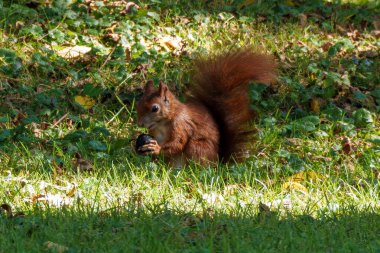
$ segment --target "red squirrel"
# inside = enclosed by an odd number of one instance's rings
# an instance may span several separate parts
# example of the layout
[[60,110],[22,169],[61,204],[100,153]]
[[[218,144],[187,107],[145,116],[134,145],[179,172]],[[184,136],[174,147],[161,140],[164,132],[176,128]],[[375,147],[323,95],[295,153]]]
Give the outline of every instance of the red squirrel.
[[147,128],[153,139],[139,148],[140,153],[157,155],[162,154],[169,163],[177,168],[184,165],[190,160],[206,163],[221,161],[226,161],[237,156],[247,148],[252,136],[253,131],[249,129],[249,124],[254,115],[252,110],[248,92],[248,86],[251,81],[269,84],[275,80],[276,65],[273,57],[256,53],[248,49],[242,49],[210,57],[206,59],[196,61],[193,82],[191,86],[185,103],[180,102],[163,82],[160,82],[158,90],[154,88],[153,81],[148,81],[145,87],[144,93],[137,105],[137,111],[138,125]]

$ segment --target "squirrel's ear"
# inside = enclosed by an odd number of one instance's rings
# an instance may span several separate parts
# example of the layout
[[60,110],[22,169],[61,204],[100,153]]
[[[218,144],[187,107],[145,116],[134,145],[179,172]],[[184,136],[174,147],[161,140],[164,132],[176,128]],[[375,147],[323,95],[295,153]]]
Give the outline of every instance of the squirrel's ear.
[[152,93],[153,93],[154,89],[154,84],[152,80],[150,80],[145,84],[145,88],[144,93],[148,95]]
[[168,88],[168,87],[164,82],[160,81],[159,86],[159,93],[161,97],[164,97],[164,101],[167,102],[168,102],[168,98],[167,94],[169,89]]

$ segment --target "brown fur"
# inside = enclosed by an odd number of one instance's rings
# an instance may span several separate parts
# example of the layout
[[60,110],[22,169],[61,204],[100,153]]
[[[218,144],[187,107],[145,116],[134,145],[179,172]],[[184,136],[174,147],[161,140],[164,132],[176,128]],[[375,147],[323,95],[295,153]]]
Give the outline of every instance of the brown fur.
[[[158,142],[149,146],[154,149],[154,154],[161,153],[173,164],[183,165],[185,161],[191,159],[202,162],[207,161],[215,162],[219,158],[225,161],[242,151],[251,140],[252,132],[247,126],[253,117],[248,92],[248,85],[250,81],[269,83],[275,79],[275,63],[272,57],[254,53],[249,50],[241,50],[197,61],[193,85],[190,89],[190,93],[185,104],[178,101],[165,84],[161,83],[159,89],[155,90],[151,81],[147,83],[143,97],[137,106],[138,118],[139,125],[149,128],[149,132]],[[152,105],[159,106],[160,110],[152,113]]]

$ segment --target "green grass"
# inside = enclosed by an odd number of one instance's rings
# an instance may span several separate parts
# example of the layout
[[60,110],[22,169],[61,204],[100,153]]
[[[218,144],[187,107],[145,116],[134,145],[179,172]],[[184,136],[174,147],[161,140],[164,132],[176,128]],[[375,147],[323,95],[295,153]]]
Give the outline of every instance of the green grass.
[[[136,2],[141,9],[122,14],[123,8],[99,1],[86,4],[79,1],[69,5],[62,1],[37,6],[27,5],[28,1],[0,1],[0,144],[0,204],[5,204],[0,210],[0,252],[313,252],[380,252],[380,246],[380,144],[380,77],[379,40],[375,31],[380,6],[374,1],[344,1],[350,4],[292,1],[285,3],[278,1],[225,1],[194,2],[152,1]],[[252,144],[252,156],[243,163],[204,168],[194,163],[181,170],[172,170],[161,162],[138,156],[133,149],[133,139],[144,130],[136,126],[134,105],[140,94],[140,87],[149,79],[166,81],[178,96],[182,96],[191,80],[191,60],[198,55],[246,45],[275,55],[279,63],[278,83],[271,87],[256,85],[251,88],[252,105],[257,113],[257,141]],[[73,59],[58,54],[59,50],[76,45],[87,46],[92,51]],[[96,104],[87,110],[74,101],[77,95],[92,97]]]

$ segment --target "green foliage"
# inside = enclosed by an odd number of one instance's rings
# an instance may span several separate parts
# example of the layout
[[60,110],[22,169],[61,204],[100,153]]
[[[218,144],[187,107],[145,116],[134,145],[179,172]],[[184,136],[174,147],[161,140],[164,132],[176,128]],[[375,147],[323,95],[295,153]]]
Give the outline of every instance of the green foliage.
[[7,75],[11,77],[14,77],[18,75],[22,68],[22,63],[20,59],[19,59],[14,51],[4,48],[0,48],[0,73]]
[[[127,7],[124,1],[0,1],[0,203],[10,203],[13,215],[0,207],[0,252],[48,251],[46,241],[65,246],[68,252],[256,252],[377,252],[380,247],[378,239],[379,208],[380,126],[379,120],[380,104],[379,45],[375,19],[379,12],[379,1],[347,1],[242,1],[142,1]],[[193,163],[179,171],[168,168],[163,161],[137,155],[133,149],[135,138],[144,130],[137,127],[135,105],[143,84],[151,78],[156,83],[163,79],[181,100],[192,80],[192,61],[196,56],[246,46],[275,55],[279,66],[278,80],[274,85],[253,84],[248,88],[253,108],[258,117],[253,124],[257,132],[250,156],[245,162],[208,168]],[[297,179],[299,173],[315,173],[313,177]],[[74,99],[78,97],[92,102],[85,106]]]

